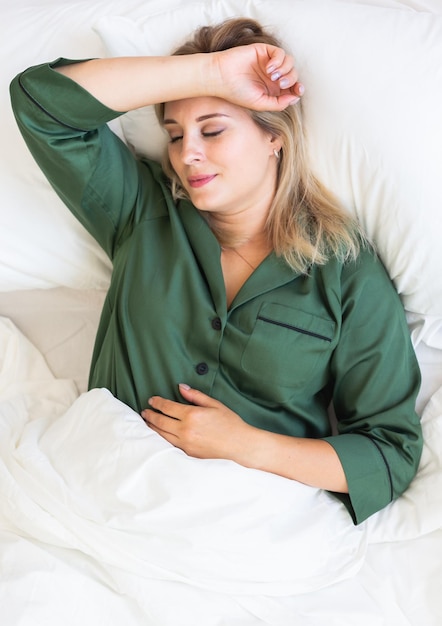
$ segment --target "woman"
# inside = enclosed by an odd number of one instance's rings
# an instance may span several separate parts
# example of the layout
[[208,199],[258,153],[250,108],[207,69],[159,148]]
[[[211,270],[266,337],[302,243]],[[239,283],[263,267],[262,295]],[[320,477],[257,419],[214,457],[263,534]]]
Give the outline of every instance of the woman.
[[[58,194],[112,258],[114,270],[97,335],[89,386],[109,388],[118,398],[140,411],[147,424],[175,446],[198,458],[224,458],[334,492],[342,499],[357,524],[402,493],[416,473],[422,446],[420,424],[414,409],[420,379],[400,301],[378,259],[364,246],[357,226],[308,170],[299,99],[303,92],[290,55],[254,21],[238,19],[198,31],[193,39],[169,57],[100,59],[80,62],[61,61],[28,69],[15,79],[10,87],[17,120],[28,146]],[[169,136],[165,174],[157,163],[136,160],[105,123],[125,111],[156,103],[160,121]],[[327,407],[334,401],[338,434],[332,434]]]

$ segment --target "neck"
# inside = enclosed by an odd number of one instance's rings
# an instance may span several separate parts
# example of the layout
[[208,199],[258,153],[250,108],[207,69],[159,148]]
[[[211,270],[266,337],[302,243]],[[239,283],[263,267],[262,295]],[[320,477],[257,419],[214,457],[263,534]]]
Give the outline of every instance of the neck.
[[248,215],[224,216],[210,214],[206,214],[205,216],[222,247],[236,248],[249,245],[263,247],[268,247],[268,237],[265,226],[267,216],[263,219],[255,214]]

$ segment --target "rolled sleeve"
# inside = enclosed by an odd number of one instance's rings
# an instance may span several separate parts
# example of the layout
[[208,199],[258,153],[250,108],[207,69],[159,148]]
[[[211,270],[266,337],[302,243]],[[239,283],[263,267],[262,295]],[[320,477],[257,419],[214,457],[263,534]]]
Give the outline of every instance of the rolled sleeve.
[[333,356],[332,366],[335,383],[333,402],[337,418],[338,435],[326,439],[335,449],[343,466],[349,489],[349,496],[340,496],[347,506],[355,522],[359,523],[403,493],[417,472],[422,449],[422,435],[420,421],[415,409],[416,398],[420,385],[420,373],[411,342],[402,305],[382,265],[375,256],[364,253],[356,271],[343,276],[343,310],[341,338]]
[[12,104],[18,125],[29,150],[52,186],[64,203],[113,260],[117,249],[143,216],[153,194],[157,200],[155,206],[162,206],[162,193],[157,191],[162,173],[159,164],[148,162],[142,163],[136,159],[126,145],[110,130],[106,123],[122,114],[108,108],[74,81],[53,69],[58,66],[75,62],[63,59],[30,68],[15,77],[10,86]]
[[325,439],[335,450],[341,462],[347,481],[349,494],[336,494],[345,504],[355,524],[359,524],[375,512],[390,503],[393,498],[392,485],[389,468],[379,449],[370,438],[356,434],[348,434],[344,436],[329,437]]
[[92,130],[122,114],[107,107],[95,98],[87,91],[69,78],[54,70],[59,67],[82,62],[83,61],[60,58],[52,62],[39,65],[29,68],[17,76],[12,83],[11,90],[14,94],[22,90],[41,110],[54,118],[58,123],[81,130]]

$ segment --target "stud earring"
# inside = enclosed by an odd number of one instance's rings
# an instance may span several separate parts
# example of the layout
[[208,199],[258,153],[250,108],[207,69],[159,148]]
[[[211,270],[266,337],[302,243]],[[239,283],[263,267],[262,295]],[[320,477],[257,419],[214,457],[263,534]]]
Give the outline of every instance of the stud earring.
[[276,158],[279,159],[280,156],[279,151],[278,152],[275,148],[274,151],[273,151]]

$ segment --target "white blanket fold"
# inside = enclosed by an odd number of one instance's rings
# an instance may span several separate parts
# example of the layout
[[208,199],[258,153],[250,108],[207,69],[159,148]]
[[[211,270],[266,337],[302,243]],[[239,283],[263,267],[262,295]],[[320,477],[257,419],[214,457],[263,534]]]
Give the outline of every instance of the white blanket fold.
[[[203,588],[235,594],[262,593],[266,595],[286,595],[309,591],[335,582],[354,573],[361,565],[365,550],[366,534],[363,528],[355,528],[343,506],[325,492],[263,472],[247,469],[229,461],[192,459],[147,428],[139,416],[105,390],[96,389],[80,396],[63,416],[3,423],[1,488],[3,521],[23,534],[51,545],[79,550],[95,559],[140,577],[183,582]],[[8,450],[4,443],[12,440],[17,443]]]
[[[392,534],[399,532],[398,539],[430,532],[442,522],[442,504],[437,499],[428,523],[420,512],[408,524],[402,513],[411,510],[440,470],[437,459],[442,446],[441,437],[425,450],[420,478],[407,496],[357,528],[341,503],[330,494],[275,475],[242,467],[230,461],[194,459],[172,446],[145,425],[140,416],[103,389],[96,389],[77,397],[70,381],[55,381],[40,355],[9,321],[0,319],[0,346],[2,353],[0,384],[0,542],[4,549],[0,572],[0,583],[11,585],[10,559],[18,557],[14,572],[33,571],[37,554],[57,563],[53,567],[63,573],[57,584],[61,589],[68,561],[89,572],[90,600],[93,606],[98,579],[113,592],[117,616],[120,593],[129,598],[131,616],[140,611],[152,626],[176,624],[177,614],[167,604],[171,591],[191,615],[193,602],[213,607],[214,598],[221,598],[257,616],[257,625],[276,600],[275,611],[284,613],[285,599],[352,580],[364,563],[368,542],[393,541]],[[427,416],[429,431],[436,435],[441,425],[442,391],[434,397]],[[16,591],[6,601],[11,610],[15,596]],[[11,626],[29,624],[11,619]]]

